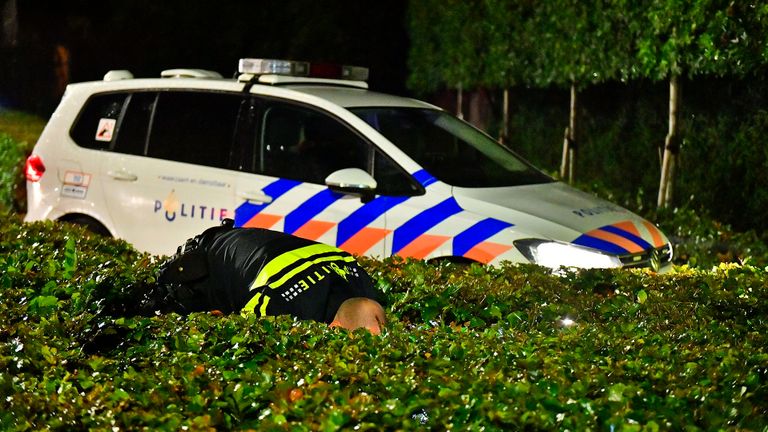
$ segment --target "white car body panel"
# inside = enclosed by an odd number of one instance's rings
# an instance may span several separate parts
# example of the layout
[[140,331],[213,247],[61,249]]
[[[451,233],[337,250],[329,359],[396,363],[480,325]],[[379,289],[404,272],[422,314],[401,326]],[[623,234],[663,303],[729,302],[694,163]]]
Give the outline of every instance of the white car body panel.
[[234,218],[238,226],[270,228],[334,245],[358,254],[382,258],[393,254],[421,259],[458,258],[493,264],[529,261],[515,246],[515,240],[536,238],[576,244],[616,255],[638,255],[668,246],[669,240],[651,224],[627,210],[557,182],[500,188],[457,188],[437,180],[387,138],[346,108],[361,107],[400,107],[439,109],[421,101],[358,89],[297,83],[289,86],[251,85],[248,94],[294,102],[320,110],[341,121],[389,157],[423,186],[426,194],[407,197],[377,196],[367,203],[357,196],[338,194],[324,185],[305,183],[276,177],[81,147],[69,134],[87,100],[95,93],[133,91],[195,90],[243,95],[245,84],[234,80],[169,78],[163,79],[131,79],[70,85],[59,106],[43,132],[33,152],[41,158],[48,169],[39,182],[28,182],[29,211],[25,220],[58,219],[72,214],[87,215],[102,224],[109,232],[134,244],[138,249],[158,254],[172,254],[180,243],[227,218]]

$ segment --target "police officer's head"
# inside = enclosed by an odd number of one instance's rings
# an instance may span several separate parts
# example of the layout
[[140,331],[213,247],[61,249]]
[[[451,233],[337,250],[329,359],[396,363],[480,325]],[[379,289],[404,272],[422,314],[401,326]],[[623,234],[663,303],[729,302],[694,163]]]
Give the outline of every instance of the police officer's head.
[[381,305],[377,302],[369,298],[355,297],[346,300],[341,304],[330,326],[333,327],[341,327],[350,330],[354,330],[360,328],[365,328],[374,334],[380,334],[382,328],[386,322],[384,311]]

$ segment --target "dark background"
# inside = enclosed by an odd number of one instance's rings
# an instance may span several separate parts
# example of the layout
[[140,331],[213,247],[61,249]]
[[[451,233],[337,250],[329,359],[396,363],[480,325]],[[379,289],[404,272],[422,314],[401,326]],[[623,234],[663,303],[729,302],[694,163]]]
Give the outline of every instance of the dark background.
[[[408,0],[367,1],[333,0],[185,0],[66,0],[0,0],[0,106],[49,117],[68,83],[102,79],[107,70],[128,69],[138,77],[157,77],[163,69],[186,67],[209,69],[232,77],[240,57],[276,58],[358,65],[370,67],[369,85],[375,90],[426,99],[455,113],[456,92],[442,86],[433,94],[413,94],[406,86],[409,59]],[[744,77],[700,77],[681,79],[682,99],[679,116],[683,149],[677,166],[674,207],[689,207],[742,230],[768,231],[768,148],[765,144],[768,129],[768,75],[761,72]],[[587,87],[579,95],[577,138],[576,179],[583,186],[608,193],[611,200],[643,214],[656,206],[661,151],[667,131],[668,85],[666,81],[633,80],[628,82],[613,81]],[[560,164],[564,128],[568,123],[569,89],[555,86],[541,89],[520,85],[510,89],[509,139],[507,145],[547,172],[556,173]],[[464,118],[495,136],[501,131],[501,89],[464,88]],[[9,21],[10,5],[15,5],[15,20]]]
[[[5,34],[0,52],[0,105],[34,112],[43,115],[51,113],[59,99],[65,82],[100,80],[109,69],[128,69],[138,77],[157,77],[161,70],[180,67],[209,69],[231,77],[236,71],[238,59],[242,57],[276,58],[349,64],[370,67],[370,87],[389,93],[405,94],[406,66],[408,43],[406,28],[406,0],[368,1],[334,0],[249,1],[243,0],[216,1],[148,0],[113,1],[72,0],[64,1],[16,0],[17,32],[12,43]],[[6,10],[10,0],[0,0],[0,10]]]

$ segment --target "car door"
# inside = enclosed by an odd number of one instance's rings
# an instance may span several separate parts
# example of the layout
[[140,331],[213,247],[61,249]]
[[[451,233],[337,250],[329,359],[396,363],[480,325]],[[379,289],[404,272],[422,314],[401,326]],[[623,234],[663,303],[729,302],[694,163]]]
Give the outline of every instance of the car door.
[[385,238],[389,233],[385,226],[385,213],[389,205],[384,197],[378,197],[367,203],[359,196],[334,192],[325,185],[325,178],[335,171],[346,168],[359,168],[371,173],[374,169],[377,150],[357,133],[337,118],[327,113],[301,104],[276,100],[265,100],[261,110],[257,130],[258,152],[256,159],[255,175],[244,178],[238,185],[236,195],[239,200],[235,219],[238,226],[268,228],[337,246],[355,254],[383,257],[385,253]]
[[228,169],[238,112],[243,101],[242,94],[232,93],[174,90],[157,92],[139,92],[131,94],[117,127],[114,145],[101,170],[105,195],[116,235],[134,244],[138,249],[160,254],[170,254],[184,241],[234,214],[234,192],[239,173]]

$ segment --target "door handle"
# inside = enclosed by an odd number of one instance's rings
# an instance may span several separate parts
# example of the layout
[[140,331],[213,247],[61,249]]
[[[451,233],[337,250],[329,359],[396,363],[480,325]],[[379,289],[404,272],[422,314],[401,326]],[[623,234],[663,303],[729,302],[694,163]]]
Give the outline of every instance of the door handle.
[[138,179],[137,175],[127,171],[123,170],[116,171],[108,171],[106,174],[116,180],[123,181],[135,181]]
[[263,193],[264,192],[258,192],[251,191],[247,192],[243,192],[239,194],[240,197],[248,201],[252,201],[260,203],[264,203],[267,204],[273,201],[272,197]]

